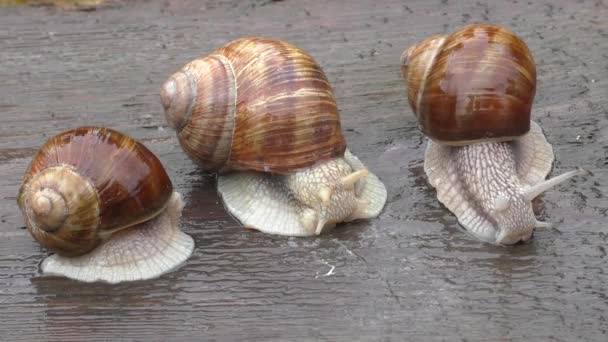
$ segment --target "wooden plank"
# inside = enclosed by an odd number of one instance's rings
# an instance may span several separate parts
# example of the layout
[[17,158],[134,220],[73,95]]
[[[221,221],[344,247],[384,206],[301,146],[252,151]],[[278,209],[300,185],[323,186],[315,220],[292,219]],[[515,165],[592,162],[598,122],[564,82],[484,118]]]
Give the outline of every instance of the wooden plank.
[[[608,4],[604,1],[506,1],[489,4],[469,0],[337,2],[297,1],[192,1],[116,2],[95,11],[72,12],[50,7],[0,7],[0,296],[0,335],[2,340],[165,340],[171,337],[180,340],[453,340],[607,340],[606,274],[608,147]],[[283,238],[246,231],[225,213],[214,189],[214,178],[203,174],[183,154],[163,118],[157,91],[164,80],[182,65],[236,37],[260,35],[284,39],[308,50],[324,68],[335,90],[349,147],[387,184],[390,202],[377,220],[348,224],[320,238]],[[527,41],[537,63],[538,89],[533,112],[556,151],[555,175],[581,165],[595,174],[555,188],[534,203],[541,219],[559,223],[556,229],[538,231],[532,244],[504,249],[476,242],[461,231],[452,215],[439,204],[422,171],[424,140],[406,103],[404,86],[399,74],[399,56],[404,48],[430,34],[444,32],[475,21],[490,21],[509,26]],[[32,154],[47,138],[69,127],[86,124],[103,125],[119,129],[143,141],[163,160],[178,190],[185,195],[184,230],[195,238],[196,252],[182,269],[156,280],[122,285],[82,284],[63,279],[38,277],[37,265],[48,254],[27,235],[14,198]]]

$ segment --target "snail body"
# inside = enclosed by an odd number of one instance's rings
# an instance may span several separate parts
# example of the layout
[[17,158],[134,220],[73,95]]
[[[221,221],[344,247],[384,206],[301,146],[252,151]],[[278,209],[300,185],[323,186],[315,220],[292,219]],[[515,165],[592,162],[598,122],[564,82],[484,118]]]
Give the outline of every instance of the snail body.
[[545,227],[551,224],[536,221],[531,203],[532,199],[553,186],[586,171],[578,169],[545,181],[554,160],[553,150],[539,126],[531,120],[531,110],[536,88],[536,73],[533,58],[525,43],[508,29],[492,24],[472,24],[459,29],[448,35],[432,36],[405,50],[401,59],[401,72],[406,83],[409,103],[418,120],[419,128],[429,139],[425,155],[424,169],[432,186],[436,188],[438,199],[455,215],[466,230],[483,241],[507,245],[529,240],[535,227]]
[[[325,228],[339,222],[377,216],[386,202],[386,189],[377,177],[369,172],[346,148],[333,91],[323,71],[310,55],[295,46],[282,41],[251,36],[230,42],[208,55],[191,61],[168,79],[161,88],[161,100],[167,120],[177,133],[180,144],[186,153],[205,170],[219,173],[218,190],[226,207],[244,226],[275,234],[304,236],[318,234]],[[350,192],[353,196],[344,196],[344,191]]]
[[[115,282],[153,278],[165,273],[187,259],[193,248],[193,240],[179,230],[179,219],[183,203],[179,194],[173,191],[172,184],[161,163],[144,145],[129,137],[111,129],[96,127],[78,127],[61,133],[49,139],[35,155],[26,172],[17,199],[29,231],[38,242],[56,254],[44,260],[41,266],[43,273],[68,276],[77,280]],[[168,262],[162,253],[173,256]],[[150,253],[150,247],[155,248],[157,253]]]

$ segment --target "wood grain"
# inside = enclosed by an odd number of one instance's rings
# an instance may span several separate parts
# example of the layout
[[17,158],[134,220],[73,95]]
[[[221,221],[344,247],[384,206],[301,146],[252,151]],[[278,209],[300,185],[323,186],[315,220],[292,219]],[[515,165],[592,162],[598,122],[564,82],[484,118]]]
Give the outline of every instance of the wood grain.
[[[472,0],[318,2],[314,1],[167,1],[118,2],[88,12],[66,11],[55,7],[0,7],[0,329],[0,339],[9,341],[196,340],[377,340],[474,340],[606,341],[608,332],[607,272],[608,155],[608,4],[604,1],[504,1],[488,3]],[[174,134],[164,120],[158,92],[163,81],[184,64],[240,36],[259,35],[286,40],[306,50],[320,63],[335,90],[348,147],[387,184],[390,200],[378,219],[344,225],[320,238],[282,238],[244,230],[225,212],[214,189],[214,178],[203,174],[181,150]],[[508,26],[526,41],[537,64],[538,82],[533,114],[555,149],[554,175],[581,166],[595,173],[593,177],[580,177],[549,192],[533,203],[540,219],[557,223],[556,228],[536,231],[533,242],[510,249],[485,245],[464,234],[451,214],[439,204],[422,171],[424,141],[409,107],[399,70],[400,55],[407,46],[431,34],[449,32],[466,23],[488,21]],[[82,284],[64,279],[39,277],[37,264],[48,254],[28,236],[14,199],[24,172],[35,151],[49,137],[75,125],[105,125],[137,137],[162,159],[177,190],[185,195],[184,230],[195,238],[195,255],[180,270],[156,280],[120,285]]]

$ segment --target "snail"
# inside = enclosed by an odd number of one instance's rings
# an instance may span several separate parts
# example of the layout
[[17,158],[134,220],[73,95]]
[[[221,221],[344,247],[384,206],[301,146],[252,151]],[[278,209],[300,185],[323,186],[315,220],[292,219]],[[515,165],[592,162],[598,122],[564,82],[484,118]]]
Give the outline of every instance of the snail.
[[465,229],[481,240],[497,244],[510,245],[531,239],[534,228],[551,227],[550,223],[537,221],[533,212],[531,201],[541,193],[574,176],[587,173],[580,168],[545,181],[554,160],[554,154],[539,125],[531,120],[531,109],[536,87],[536,74],[534,61],[526,44],[510,30],[493,24],[472,24],[459,29],[448,35],[433,35],[405,50],[401,57],[401,72],[406,84],[409,103],[418,120],[419,128],[429,139],[424,158],[424,169],[430,184],[436,189],[438,199],[454,214]]
[[77,127],[63,132],[49,139],[34,156],[25,174],[17,199],[29,232],[43,246],[56,253],[41,262],[42,274],[63,276],[86,282],[101,281],[110,283],[155,278],[176,268],[191,255],[194,244],[191,237],[180,231],[179,222],[183,204],[180,194],[173,191],[172,183],[158,158],[142,144],[127,136],[111,129],[98,127]]
[[386,190],[382,182],[348,151],[341,129],[337,106],[330,84],[321,68],[312,57],[301,49],[283,41],[258,37],[249,37],[230,42],[206,56],[193,60],[168,78],[161,88],[160,96],[167,122],[176,130],[180,145],[187,154],[206,171],[218,173],[217,188],[226,208],[243,226],[271,234],[294,236],[318,235],[341,222],[372,218],[380,213],[386,200]]

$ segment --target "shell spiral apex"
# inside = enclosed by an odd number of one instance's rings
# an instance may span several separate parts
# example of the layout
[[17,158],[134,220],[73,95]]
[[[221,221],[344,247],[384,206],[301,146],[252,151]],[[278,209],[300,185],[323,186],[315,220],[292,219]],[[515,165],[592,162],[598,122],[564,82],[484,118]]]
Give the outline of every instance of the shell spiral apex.
[[418,119],[420,128],[427,136],[440,143],[451,145],[460,145],[482,141],[505,141],[514,139],[528,132],[530,128],[531,109],[536,87],[536,72],[533,58],[526,44],[510,30],[493,24],[472,24],[459,29],[448,35],[436,35],[428,38],[406,50],[401,57],[401,72],[406,82],[409,103]]
[[192,104],[194,100],[196,88],[189,80],[188,76],[182,72],[177,72],[168,80],[162,86],[160,94],[162,103],[168,123],[177,131],[181,131],[188,121],[190,117],[192,109]]
[[43,230],[49,232],[56,230],[64,223],[68,215],[68,210],[66,201],[60,193],[53,189],[44,188],[37,191],[32,197],[30,204],[33,222],[38,222],[38,227]]

